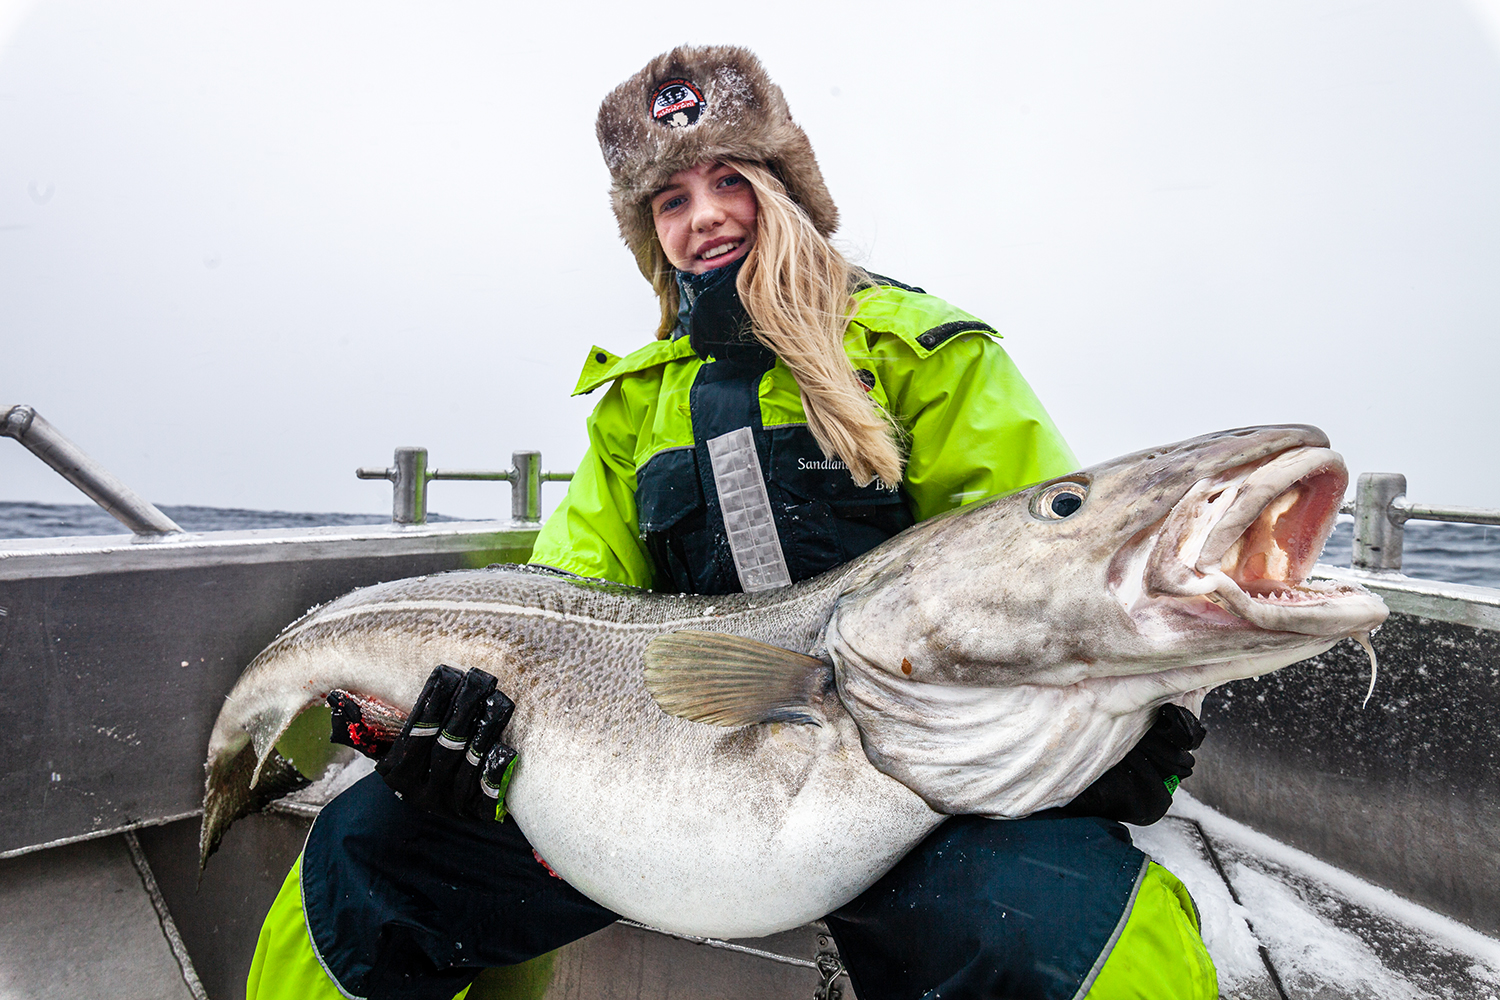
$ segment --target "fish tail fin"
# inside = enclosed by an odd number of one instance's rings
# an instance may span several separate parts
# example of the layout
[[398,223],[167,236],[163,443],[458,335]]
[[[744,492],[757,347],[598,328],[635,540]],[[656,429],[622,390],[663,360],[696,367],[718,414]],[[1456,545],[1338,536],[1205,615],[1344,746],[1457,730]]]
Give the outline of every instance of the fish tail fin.
[[310,784],[285,757],[272,748],[263,760],[258,759],[254,745],[248,739],[237,749],[226,749],[208,764],[200,839],[199,882],[209,858],[217,849],[228,827],[239,818],[262,809],[273,801]]
[[649,643],[645,652],[645,684],[659,706],[669,714],[692,721],[730,727],[776,722],[821,725],[826,719],[822,709],[823,699],[833,684],[832,666],[823,660],[752,639],[713,632],[681,631],[658,636]]

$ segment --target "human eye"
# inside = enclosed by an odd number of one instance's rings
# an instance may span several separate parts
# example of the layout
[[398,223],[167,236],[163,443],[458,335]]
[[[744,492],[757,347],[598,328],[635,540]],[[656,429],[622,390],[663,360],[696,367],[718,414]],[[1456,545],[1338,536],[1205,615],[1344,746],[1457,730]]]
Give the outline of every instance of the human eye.
[[656,210],[658,214],[669,212],[685,203],[686,197],[679,195],[674,195],[665,198],[658,203]]
[[719,182],[719,187],[730,187],[743,183],[744,179],[740,174],[730,174],[722,178]]

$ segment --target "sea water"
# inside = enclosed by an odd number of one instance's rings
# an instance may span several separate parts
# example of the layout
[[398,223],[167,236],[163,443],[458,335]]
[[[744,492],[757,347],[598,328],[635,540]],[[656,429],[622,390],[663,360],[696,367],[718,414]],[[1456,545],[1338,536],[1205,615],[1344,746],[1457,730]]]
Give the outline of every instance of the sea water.
[[[127,534],[129,529],[100,507],[92,504],[55,504],[0,501],[0,539]],[[269,511],[184,505],[163,505],[159,509],[185,530],[197,532],[389,523],[390,515]],[[455,519],[439,514],[428,513],[428,521],[447,521]]]
[[[1493,526],[1438,522],[1408,521],[1404,527],[1402,574],[1419,579],[1500,589],[1500,526]],[[1345,515],[1340,517],[1319,561],[1326,564],[1346,568],[1352,564],[1353,518]]]

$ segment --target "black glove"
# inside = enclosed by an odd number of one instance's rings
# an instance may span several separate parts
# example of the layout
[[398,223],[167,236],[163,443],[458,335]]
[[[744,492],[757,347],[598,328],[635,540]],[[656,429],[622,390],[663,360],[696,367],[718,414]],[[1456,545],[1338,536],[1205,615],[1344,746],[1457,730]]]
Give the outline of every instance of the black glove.
[[1119,763],[1113,766],[1068,804],[1045,813],[1054,816],[1097,816],[1138,825],[1148,825],[1161,819],[1170,807],[1173,793],[1181,780],[1191,775],[1195,761],[1191,751],[1200,747],[1207,730],[1188,709],[1169,703],[1161,708],[1153,725]]
[[332,742],[348,745],[377,760],[376,771],[405,802],[433,812],[466,818],[504,820],[506,791],[515,765],[516,751],[500,740],[515,704],[498,689],[496,677],[476,668],[466,674],[443,664],[433,670],[395,742],[385,744],[378,729],[370,725],[356,700],[340,690],[329,694],[328,702],[333,711]]

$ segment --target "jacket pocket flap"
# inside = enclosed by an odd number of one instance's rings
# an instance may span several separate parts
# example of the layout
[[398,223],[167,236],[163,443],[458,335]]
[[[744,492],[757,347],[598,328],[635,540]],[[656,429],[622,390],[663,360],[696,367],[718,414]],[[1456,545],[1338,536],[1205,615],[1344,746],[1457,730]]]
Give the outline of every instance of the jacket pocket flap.
[[654,456],[638,471],[636,494],[639,527],[642,534],[668,530],[688,516],[703,509],[705,505],[698,473],[695,449],[690,446],[662,451]]

